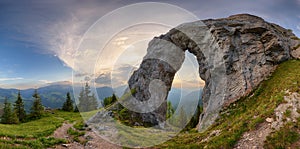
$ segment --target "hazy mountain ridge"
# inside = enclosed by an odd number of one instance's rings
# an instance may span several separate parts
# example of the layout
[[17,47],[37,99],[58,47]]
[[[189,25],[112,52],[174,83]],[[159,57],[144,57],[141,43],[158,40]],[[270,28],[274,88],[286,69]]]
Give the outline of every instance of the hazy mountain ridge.
[[[71,84],[63,83],[53,83],[39,88],[37,88],[38,92],[40,95],[42,100],[42,104],[46,107],[53,108],[61,108],[62,105],[66,98],[66,93],[70,91],[72,100],[76,99],[74,98],[73,89]],[[199,90],[199,94],[197,93],[198,91],[192,90],[180,89],[176,88],[172,88],[170,92],[169,91],[168,99],[172,104],[174,108],[176,108],[181,100],[185,100],[187,102],[184,104],[189,103],[188,100],[184,97],[192,98],[194,99],[199,97],[200,98],[200,102],[198,103],[202,103],[201,100],[202,89]],[[104,86],[106,87],[100,87],[96,88],[98,97],[100,97],[98,99],[102,100],[107,97],[111,96],[114,92],[119,98],[122,95],[126,87],[127,86],[121,86],[114,89],[110,87]],[[1,105],[4,101],[5,97],[7,97],[10,102],[14,102],[17,98],[18,89],[6,89],[0,88],[0,103]],[[30,89],[20,90],[21,94],[22,97],[25,103],[25,106],[27,110],[29,109],[31,105],[33,100],[32,96],[33,94],[35,89]]]
[[[71,85],[63,84],[50,84],[50,85],[38,88],[37,87],[38,92],[40,95],[42,100],[42,104],[46,107],[53,108],[61,108],[62,105],[66,98],[66,95],[68,91],[69,93],[70,91],[72,100],[74,100],[73,89]],[[10,102],[14,102],[17,98],[18,89],[6,89],[0,88],[0,102],[1,104],[5,101],[4,100],[6,96]],[[33,100],[32,96],[34,92],[35,89],[26,89],[24,90],[20,90],[23,101],[24,99],[26,109],[29,109],[30,105]],[[103,100],[104,98],[112,95],[113,91],[111,88],[107,87],[100,87],[96,89],[100,100]]]

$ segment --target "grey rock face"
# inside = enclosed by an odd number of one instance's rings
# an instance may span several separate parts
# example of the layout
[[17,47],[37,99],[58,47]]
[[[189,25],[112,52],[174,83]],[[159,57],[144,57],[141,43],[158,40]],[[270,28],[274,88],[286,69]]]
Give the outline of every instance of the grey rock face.
[[[300,43],[292,32],[274,24],[269,23],[258,17],[246,14],[242,14],[214,20],[212,19],[182,24],[165,34],[155,38],[150,42],[147,50],[147,54],[144,58],[139,69],[135,71],[128,82],[130,88],[135,90],[134,96],[135,100],[143,102],[153,100],[161,105],[155,107],[156,110],[140,113],[137,111],[132,113],[132,117],[140,117],[142,126],[144,123],[156,125],[164,121],[166,112],[166,100],[167,94],[171,87],[174,76],[181,66],[184,60],[184,52],[187,50],[196,56],[199,66],[199,76],[205,83],[202,96],[204,111],[201,117],[198,127],[199,131],[203,130],[213,123],[217,117],[220,109],[227,106],[231,103],[248,94],[262,81],[272,73],[278,64],[289,59],[296,58],[300,59],[299,48]],[[160,80],[164,88],[156,90],[163,96],[151,97],[149,86],[153,80]],[[138,109],[142,110],[144,106],[140,106]]]

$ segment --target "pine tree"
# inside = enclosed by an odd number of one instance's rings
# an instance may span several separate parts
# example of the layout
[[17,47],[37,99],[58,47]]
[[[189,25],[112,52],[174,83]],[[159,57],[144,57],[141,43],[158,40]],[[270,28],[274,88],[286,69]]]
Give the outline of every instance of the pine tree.
[[189,130],[195,128],[197,125],[199,121],[200,114],[201,114],[203,110],[202,106],[198,105],[194,114],[191,118],[190,122],[187,124],[185,130]]
[[107,97],[103,99],[103,106],[106,107],[110,105],[111,103],[112,97]]
[[6,124],[9,122],[9,119],[12,112],[11,111],[10,107],[10,103],[8,103],[7,98],[6,96],[4,103],[4,107],[3,114],[1,119],[1,123]]
[[24,122],[26,117],[26,111],[25,113],[24,103],[21,96],[20,91],[18,92],[18,96],[14,106],[14,110],[17,116],[19,121],[22,122]]
[[31,108],[31,116],[33,119],[37,119],[41,118],[42,114],[44,109],[42,103],[41,104],[41,99],[36,89],[33,95],[33,99],[34,98],[33,104]]
[[117,100],[117,98],[115,94],[113,94],[112,97],[112,103],[115,103]]
[[78,106],[76,104],[75,107],[74,112],[79,112]]
[[171,117],[174,113],[174,109],[171,102],[169,101],[167,101],[167,116],[166,114],[167,119]]
[[15,124],[19,123],[19,119],[16,112],[14,111],[12,111],[10,120],[10,124]]
[[103,102],[103,106],[106,107],[116,102],[117,100],[117,98],[115,94],[114,94],[110,97],[108,97],[104,98]]
[[70,94],[68,91],[66,100],[63,105],[62,110],[71,112],[72,111],[74,110],[73,105],[73,103],[70,96]]
[[79,99],[78,109],[82,112],[90,111],[95,110],[97,109],[98,105],[97,99],[96,98],[93,92],[92,96],[91,94],[90,96],[91,92],[90,87],[87,82],[85,86],[83,89],[82,89],[79,95],[78,101]]
[[10,104],[7,100],[7,98],[5,98],[4,107],[4,112],[1,119],[1,123],[6,124],[17,124],[19,122],[16,114],[13,110],[12,112],[11,103]]
[[185,111],[183,107],[181,107],[179,113],[177,121],[178,122],[177,125],[179,127],[184,127],[186,125],[187,121],[187,117]]
[[98,107],[98,102],[96,97],[94,93],[90,96],[88,96],[89,102],[89,110],[88,111],[96,110]]
[[78,111],[83,111],[81,112],[87,111],[88,104],[87,103],[87,97],[85,95],[85,90],[83,87],[80,93],[78,98],[79,104],[76,106]]

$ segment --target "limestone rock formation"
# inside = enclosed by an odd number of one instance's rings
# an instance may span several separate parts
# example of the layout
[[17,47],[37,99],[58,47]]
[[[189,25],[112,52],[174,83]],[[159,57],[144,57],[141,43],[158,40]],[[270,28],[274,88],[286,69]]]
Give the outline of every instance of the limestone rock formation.
[[[181,66],[184,60],[184,52],[187,50],[196,56],[199,66],[199,74],[202,80],[206,82],[203,92],[203,98],[204,111],[199,126],[199,131],[210,125],[217,118],[219,110],[249,93],[262,81],[269,76],[279,63],[292,58],[300,58],[299,53],[299,41],[291,31],[285,29],[275,24],[269,23],[258,17],[246,14],[241,14],[215,20],[211,19],[183,24],[171,30],[167,33],[159,37],[155,37],[149,44],[146,55],[139,69],[133,74],[128,82],[130,89],[137,91],[134,95],[136,101],[152,101],[161,102],[160,106],[155,106],[148,103],[147,106],[153,106],[157,110],[145,112],[141,112],[146,106],[136,106],[138,102],[133,102],[131,106],[137,107],[137,111],[132,113],[134,117],[140,117],[142,123],[148,123],[157,124],[164,121],[166,109],[165,99],[168,91],[170,90],[174,76]],[[155,80],[159,80],[164,84],[156,87],[161,92],[162,96],[156,96],[151,93],[150,84]]]
[[[133,102],[131,102],[131,106],[136,106],[134,111],[131,116],[141,118],[140,126],[144,123],[158,124],[164,121],[166,110],[166,99],[168,92],[171,88],[172,82],[175,74],[180,68],[184,60],[184,52],[187,50],[196,56],[199,66],[199,75],[201,79],[205,81],[202,98],[203,100],[204,112],[201,117],[198,126],[199,131],[203,130],[213,123],[218,116],[219,110],[227,106],[237,100],[241,97],[247,95],[272,73],[278,64],[289,59],[300,58],[299,39],[289,30],[283,28],[275,24],[269,23],[259,17],[247,14],[240,14],[226,18],[205,20],[182,24],[163,35],[154,38],[149,44],[146,55],[143,60],[138,70],[135,71],[128,82],[130,89],[135,90]],[[161,85],[151,86],[155,81]],[[149,111],[143,111],[144,107],[148,107]],[[146,103],[146,106],[137,102]],[[156,110],[150,111],[151,107]]]

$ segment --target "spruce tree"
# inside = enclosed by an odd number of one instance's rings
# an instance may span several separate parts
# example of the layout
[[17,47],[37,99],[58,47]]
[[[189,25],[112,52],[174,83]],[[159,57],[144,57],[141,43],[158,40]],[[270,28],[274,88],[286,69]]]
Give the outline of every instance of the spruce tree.
[[111,103],[112,97],[107,97],[103,99],[103,106],[106,107],[110,105]]
[[171,102],[169,101],[167,101],[167,114],[166,115],[167,119],[171,117],[174,113],[174,109]]
[[77,106],[76,106],[78,111],[84,112],[85,110],[86,112],[87,107],[88,107],[87,103],[86,99],[87,101],[87,97],[85,95],[85,91],[83,87],[81,91],[79,94],[78,100],[79,102]]
[[179,116],[178,114],[177,122],[177,126],[180,127],[184,127],[187,123],[188,119],[187,121],[187,117],[185,111],[183,107],[180,107]]
[[113,94],[112,97],[112,103],[115,103],[117,100],[117,98],[115,94]]
[[20,92],[19,90],[17,100],[15,101],[14,110],[17,116],[19,121],[22,122],[24,122],[26,117],[26,111],[25,113],[24,103],[21,96]]
[[12,111],[10,120],[10,124],[18,124],[19,123],[19,119],[16,112],[14,111]]
[[70,96],[70,94],[68,91],[66,100],[63,105],[62,110],[71,112],[72,111],[74,110],[73,105],[73,103]]
[[10,104],[7,100],[7,98],[5,98],[4,107],[4,112],[1,119],[1,123],[6,124],[15,124],[19,122],[16,114],[13,110],[12,112],[11,103]]
[[106,107],[113,104],[113,103],[117,102],[117,97],[114,93],[111,97],[107,97],[103,99],[102,105],[105,107]]
[[84,112],[89,111],[96,110],[98,106],[98,103],[96,98],[93,92],[92,96],[91,93],[90,87],[87,82],[85,86],[83,89],[82,89],[79,95],[79,99],[78,97],[79,102],[78,107],[79,111]]
[[12,113],[10,107],[10,103],[8,103],[7,98],[6,96],[4,103],[4,107],[3,114],[1,119],[1,123],[6,124],[8,123],[11,113]]
[[42,114],[44,109],[42,103],[41,104],[41,99],[36,89],[33,95],[33,99],[34,98],[33,104],[31,108],[31,116],[33,119],[37,119],[41,118]]
[[88,96],[89,102],[89,110],[88,111],[96,110],[98,107],[98,102],[96,97],[94,93],[90,96]]
[[74,112],[79,112],[78,106],[76,104],[75,107]]
[[191,118],[191,119],[187,125],[186,126],[185,130],[187,130],[195,128],[199,122],[199,118],[203,110],[203,107],[199,105],[198,105],[194,114]]

